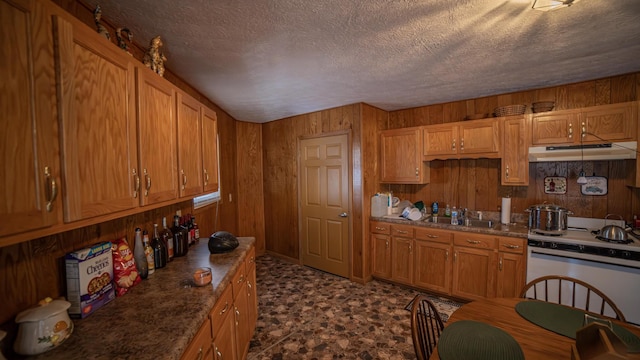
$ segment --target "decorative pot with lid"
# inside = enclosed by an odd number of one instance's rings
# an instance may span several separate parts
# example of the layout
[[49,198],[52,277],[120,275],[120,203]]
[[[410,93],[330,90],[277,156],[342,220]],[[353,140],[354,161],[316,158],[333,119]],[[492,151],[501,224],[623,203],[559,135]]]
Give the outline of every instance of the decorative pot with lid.
[[70,319],[67,311],[71,304],[67,301],[63,300],[53,300],[49,297],[39,302],[39,306],[23,311],[17,315],[15,321],[19,326],[17,336],[14,345],[14,351],[19,354],[24,355],[34,355],[42,353],[56,347],[66,340],[71,334],[73,330],[73,323]]

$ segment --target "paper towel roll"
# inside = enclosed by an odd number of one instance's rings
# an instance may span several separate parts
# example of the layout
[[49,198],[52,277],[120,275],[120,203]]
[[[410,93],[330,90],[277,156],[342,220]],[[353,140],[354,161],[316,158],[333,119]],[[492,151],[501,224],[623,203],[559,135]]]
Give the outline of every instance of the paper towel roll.
[[511,198],[502,198],[501,213],[501,223],[504,224],[508,224],[510,223],[511,213]]

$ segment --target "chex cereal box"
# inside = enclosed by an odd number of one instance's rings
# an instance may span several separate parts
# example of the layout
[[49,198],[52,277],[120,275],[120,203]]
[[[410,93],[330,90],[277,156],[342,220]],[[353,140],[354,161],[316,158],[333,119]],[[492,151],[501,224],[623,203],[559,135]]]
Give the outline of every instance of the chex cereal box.
[[75,317],[84,318],[99,308],[115,298],[113,279],[113,266],[111,250],[111,242],[103,242],[81,250],[69,253],[65,256],[65,260],[67,287],[67,298],[71,305],[68,311],[70,316]]

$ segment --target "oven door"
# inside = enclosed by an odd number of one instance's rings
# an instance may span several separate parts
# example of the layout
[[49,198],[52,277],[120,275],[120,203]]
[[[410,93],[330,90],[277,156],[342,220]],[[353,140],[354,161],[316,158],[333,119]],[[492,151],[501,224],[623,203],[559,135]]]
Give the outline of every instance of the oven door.
[[[640,296],[640,269],[626,266],[622,266],[590,260],[574,258],[572,253],[567,251],[529,246],[527,260],[527,283],[536,278],[549,275],[561,275],[576,278],[586,282],[594,286],[611,298],[624,314],[627,321],[636,324],[640,324],[640,307],[638,303]],[[572,290],[568,286],[561,291],[567,294]],[[609,316],[616,317],[613,313],[604,312]],[[576,304],[577,307],[584,307],[584,304]],[[567,300],[563,299],[562,303],[569,304]],[[558,302],[557,298],[548,300]]]

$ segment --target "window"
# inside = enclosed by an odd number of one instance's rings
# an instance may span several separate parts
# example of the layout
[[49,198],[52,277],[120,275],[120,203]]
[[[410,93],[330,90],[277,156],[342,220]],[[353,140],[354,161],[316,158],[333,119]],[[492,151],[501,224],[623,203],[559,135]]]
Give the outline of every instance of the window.
[[220,201],[221,197],[221,193],[220,170],[220,158],[219,139],[219,135],[216,139],[217,155],[218,153],[217,159],[218,165],[217,163],[218,169],[218,191],[193,198],[193,209],[197,209],[219,201]]

